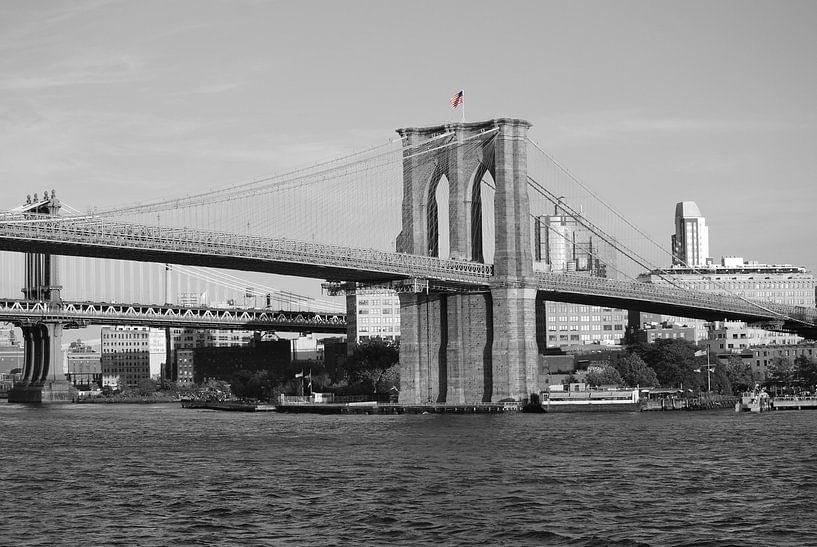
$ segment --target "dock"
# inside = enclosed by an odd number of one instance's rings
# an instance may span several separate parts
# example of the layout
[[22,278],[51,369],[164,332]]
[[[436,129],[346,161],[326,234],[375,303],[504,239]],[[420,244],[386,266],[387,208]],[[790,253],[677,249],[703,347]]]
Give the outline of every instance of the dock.
[[292,413],[335,414],[365,414],[369,415],[410,414],[486,414],[517,411],[521,410],[521,404],[514,402],[458,404],[437,403],[415,404],[381,403],[372,401],[371,402],[335,403],[292,403],[278,404],[275,409],[277,412]]
[[817,397],[813,396],[779,396],[772,399],[771,405],[773,410],[817,410]]

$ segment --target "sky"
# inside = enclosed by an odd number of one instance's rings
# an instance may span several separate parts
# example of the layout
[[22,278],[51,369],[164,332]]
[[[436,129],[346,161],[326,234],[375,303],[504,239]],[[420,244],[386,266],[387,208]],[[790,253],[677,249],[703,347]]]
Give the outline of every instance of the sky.
[[[291,1],[211,0],[115,1],[97,0],[53,1],[3,0],[0,9],[0,209],[16,207],[30,194],[53,188],[64,201],[79,209],[185,194],[240,183],[333,158],[387,141],[398,127],[431,125],[459,119],[447,100],[463,88],[468,121],[515,116],[532,122],[531,137],[613,206],[660,242],[669,243],[676,201],[695,200],[710,226],[710,254],[817,268],[815,217],[817,158],[817,1],[447,1]],[[298,288],[297,280],[281,280],[282,288]]]

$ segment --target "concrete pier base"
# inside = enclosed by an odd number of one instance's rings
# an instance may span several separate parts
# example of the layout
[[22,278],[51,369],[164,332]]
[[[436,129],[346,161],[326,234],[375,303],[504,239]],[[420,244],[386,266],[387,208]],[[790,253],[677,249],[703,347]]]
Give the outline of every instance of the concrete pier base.
[[62,331],[62,325],[58,323],[39,323],[22,327],[25,347],[23,374],[23,379],[9,390],[8,397],[8,403],[35,403],[71,402],[76,390],[65,379],[63,368],[63,355],[61,347]]
[[8,403],[71,403],[76,394],[76,390],[68,381],[62,380],[60,381],[50,381],[40,384],[17,384],[8,392]]

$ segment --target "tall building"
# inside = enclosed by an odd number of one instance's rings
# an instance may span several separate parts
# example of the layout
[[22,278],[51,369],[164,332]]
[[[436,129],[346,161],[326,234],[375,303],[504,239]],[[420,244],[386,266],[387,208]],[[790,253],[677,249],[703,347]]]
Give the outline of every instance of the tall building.
[[613,277],[615,268],[615,253],[612,245],[587,229],[580,220],[559,210],[558,205],[554,214],[537,217],[534,231],[535,241],[535,266],[537,270],[557,272],[582,272],[597,277]]
[[706,266],[709,255],[709,235],[705,220],[695,202],[685,201],[676,204],[675,215],[675,232],[672,236],[673,265],[692,267]]
[[398,294],[393,289],[373,288],[357,288],[355,294],[347,294],[347,320],[350,343],[355,343],[369,339],[378,338],[388,341],[400,340],[400,304]]
[[129,387],[136,386],[140,380],[148,378],[159,378],[162,365],[165,359],[165,330],[145,327],[133,327],[116,326],[112,327],[103,327],[101,333],[101,366],[104,385],[123,385]]
[[[590,232],[579,219],[566,213],[557,205],[554,214],[537,217],[535,225],[535,270],[598,277],[613,277],[615,273],[615,255],[612,245]],[[624,341],[627,323],[627,311],[620,309],[545,301],[536,313],[545,315],[544,321],[537,321],[539,328],[545,330],[537,334],[540,344],[544,341],[546,348],[555,348],[590,344],[617,345]]]

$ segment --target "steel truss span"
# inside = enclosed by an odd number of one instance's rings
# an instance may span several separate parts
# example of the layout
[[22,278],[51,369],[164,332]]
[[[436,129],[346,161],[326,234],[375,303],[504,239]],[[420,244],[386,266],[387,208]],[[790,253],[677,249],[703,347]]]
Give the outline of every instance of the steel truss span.
[[96,325],[114,325],[204,328],[214,329],[335,333],[346,333],[346,314],[328,314],[257,309],[192,308],[168,305],[162,306],[150,305],[63,301],[59,303],[7,299],[0,301],[0,321],[7,321],[22,325],[43,322],[55,322],[77,326]]
[[[74,218],[24,215],[17,213],[0,214],[0,248],[8,250],[202,265],[343,281],[432,280],[435,287],[486,289],[492,285],[493,267],[489,264],[367,249],[362,249],[291,240],[177,228],[110,222],[92,217]],[[752,321],[783,321],[784,328],[813,338],[817,332],[817,309],[753,301],[735,296],[680,289],[649,284],[567,274],[550,274],[538,272],[536,288],[549,300],[603,305],[706,319],[731,318]]]

